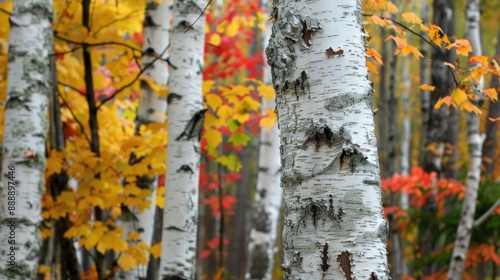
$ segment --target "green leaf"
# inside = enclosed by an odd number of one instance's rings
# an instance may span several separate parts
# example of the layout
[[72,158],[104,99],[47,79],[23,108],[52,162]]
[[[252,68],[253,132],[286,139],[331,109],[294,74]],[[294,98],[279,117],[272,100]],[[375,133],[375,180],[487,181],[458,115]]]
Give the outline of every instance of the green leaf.
[[250,139],[250,137],[243,133],[235,133],[231,135],[228,141],[230,143],[232,143],[237,147],[241,145],[246,146],[246,145]]
[[227,156],[222,156],[216,159],[216,162],[221,164],[229,169],[230,171],[237,172],[242,168],[242,164],[239,158],[233,154],[231,154]]
[[238,121],[234,119],[230,119],[228,122],[228,127],[233,134],[241,125]]

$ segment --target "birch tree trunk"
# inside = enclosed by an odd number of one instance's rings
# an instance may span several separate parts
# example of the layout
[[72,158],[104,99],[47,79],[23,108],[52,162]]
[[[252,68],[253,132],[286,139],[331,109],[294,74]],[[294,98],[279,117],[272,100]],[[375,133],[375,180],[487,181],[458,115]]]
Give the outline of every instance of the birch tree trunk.
[[[143,76],[145,79],[141,79],[141,87],[143,94],[140,99],[137,115],[137,126],[136,133],[141,125],[146,125],[152,122],[165,122],[161,115],[167,114],[167,102],[166,98],[160,98],[146,80],[151,78],[155,84],[159,86],[166,86],[168,79],[168,66],[165,60],[167,57],[167,49],[169,45],[169,39],[170,15],[172,4],[170,1],[165,0],[160,3],[150,0],[146,6],[146,13],[144,21],[144,38],[143,51],[148,54],[154,54],[160,56],[164,60],[156,59],[150,55],[146,55],[142,57],[142,67],[148,67]],[[144,176],[138,179],[137,184],[140,188],[146,188],[151,190],[151,195],[149,199],[151,202],[150,207],[141,212],[136,207],[128,209],[137,219],[129,219],[122,222],[125,235],[133,231],[139,232],[141,237],[141,241],[145,242],[148,246],[152,246],[152,241],[155,219],[156,205],[155,201],[156,193],[157,177]],[[116,275],[116,278],[131,280],[146,279],[147,275],[147,266],[141,265],[136,268]]]
[[198,221],[198,188],[199,182],[200,140],[204,114],[202,96],[202,75],[205,31],[205,19],[203,13],[206,1],[200,0],[175,0],[174,5],[171,58],[172,67],[169,83],[170,87],[168,113],[168,151],[164,215],[162,240],[161,279],[194,279],[194,275]]
[[[460,223],[457,230],[457,236],[455,242],[447,278],[451,280],[459,280],[463,278],[465,267],[465,262],[473,227],[477,196],[481,171],[481,150],[484,138],[479,133],[479,116],[473,113],[467,113],[467,137],[469,157],[469,163],[466,182],[466,192],[463,199]],[[481,55],[482,51],[479,25],[480,15],[479,0],[467,0],[465,8],[467,38],[471,44],[472,50],[471,56]],[[474,88],[476,95],[481,96],[481,92],[484,87],[484,79],[481,78],[478,86]],[[469,65],[471,69],[475,65]]]
[[48,0],[26,0],[24,1],[15,1],[10,19],[11,25],[9,47],[8,80],[7,99],[5,107],[2,168],[3,172],[0,205],[0,218],[2,226],[0,228],[0,243],[2,247],[0,257],[0,279],[31,279],[36,274],[41,242],[39,230],[41,220],[41,197],[44,191],[45,151],[45,141],[48,127],[47,116],[47,104],[51,81],[49,52],[52,48],[52,2]]
[[[248,246],[248,264],[245,279],[264,279],[268,280],[272,279],[272,273],[276,249],[275,245],[282,198],[282,194],[280,184],[279,131],[276,124],[269,130],[261,127],[260,142],[258,176],[252,213],[252,227],[250,231],[250,240]],[[268,109],[275,109],[275,102],[274,97],[268,100],[262,98],[262,107],[263,113]],[[263,81],[267,84],[272,82],[271,79],[270,66],[264,65],[264,74]],[[264,48],[267,47],[267,43],[271,34],[270,29],[270,24],[266,24],[267,29],[264,35]]]
[[275,19],[271,38],[267,51],[268,63],[272,66],[273,83],[277,93],[277,104],[281,143],[282,184],[284,200],[283,267],[285,279],[389,279],[386,251],[387,223],[382,214],[379,168],[373,118],[373,104],[372,86],[368,78],[360,0],[319,0],[306,3],[289,0],[276,0],[271,16]]
[[[490,178],[488,179],[494,180],[493,173],[497,165],[495,160],[496,152],[497,145],[498,141],[497,137],[498,125],[496,122],[489,121],[489,117],[494,119],[500,116],[500,102],[493,102],[490,100],[489,102],[488,119],[486,122],[486,126],[485,131],[486,137],[482,149],[482,165],[484,169],[484,173]],[[495,60],[500,63],[500,28],[497,36],[497,44],[495,54]],[[497,92],[500,91],[500,83],[498,77],[492,77],[490,85],[491,88],[495,88]]]

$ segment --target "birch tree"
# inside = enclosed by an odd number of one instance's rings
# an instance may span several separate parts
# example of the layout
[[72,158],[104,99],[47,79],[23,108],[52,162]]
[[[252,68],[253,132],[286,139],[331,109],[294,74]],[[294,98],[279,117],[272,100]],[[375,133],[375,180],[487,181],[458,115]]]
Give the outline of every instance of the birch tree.
[[2,226],[0,228],[0,241],[3,247],[0,256],[0,279],[30,279],[36,274],[41,242],[39,227],[42,220],[41,215],[41,197],[44,190],[45,148],[45,142],[48,125],[46,114],[51,81],[49,53],[52,48],[52,2],[48,0],[27,0],[23,1],[15,1],[10,19],[11,25],[9,47],[8,80],[7,100],[5,104],[2,168],[2,178],[0,218]]
[[[277,230],[277,226],[279,219],[282,196],[280,185],[279,134],[278,128],[276,125],[269,129],[261,127],[258,175],[252,215],[252,227],[250,231],[250,240],[248,246],[248,260],[247,271],[245,277],[247,279],[272,279],[272,274],[275,252],[276,250],[275,245]],[[274,97],[267,99],[263,97],[262,102],[262,112],[275,108],[275,102]],[[271,75],[269,65],[264,65],[264,75],[263,79],[264,83],[271,83]],[[266,24],[267,29],[264,35],[264,48],[266,47],[270,36],[269,30],[270,24]]]
[[[457,235],[454,246],[447,279],[454,280],[462,279],[464,274],[466,257],[471,237],[476,207],[476,199],[477,197],[481,172],[481,150],[484,138],[479,133],[479,116],[471,112],[467,113],[467,137],[469,157],[469,163],[466,182],[466,190],[463,201],[462,206],[460,222],[457,231]],[[471,44],[472,48],[472,56],[481,55],[482,51],[480,36],[479,22],[481,13],[480,14],[479,0],[468,0],[465,7],[466,25],[467,38]],[[474,88],[475,94],[480,96],[481,92],[484,87],[484,80],[482,77],[478,84]],[[473,63],[468,67],[474,68]]]
[[374,130],[372,86],[367,76],[364,34],[361,12],[361,0],[352,0],[299,2],[290,0],[276,0],[271,15],[274,19],[273,32],[266,52],[269,64],[272,68],[273,83],[277,93],[277,106],[281,143],[282,186],[284,199],[283,268],[285,279],[389,279],[386,251],[387,223],[382,213],[380,181],[376,139]]
[[[154,0],[150,0],[146,6],[146,13],[144,21],[144,39],[143,52],[149,55],[143,56],[142,61],[143,67],[147,67],[141,80],[141,87],[143,94],[140,99],[137,115],[137,132],[141,125],[146,125],[152,122],[165,122],[161,116],[166,114],[167,110],[167,102],[166,98],[160,98],[149,83],[154,83],[157,87],[166,86],[168,78],[168,66],[166,61],[169,42],[169,36],[170,18],[172,3],[167,0],[158,3]],[[155,202],[157,181],[155,177],[144,176],[139,178],[137,183],[139,187],[151,189],[151,194],[149,200],[151,203],[149,208],[141,212],[135,207],[129,210],[137,219],[129,219],[123,222],[124,232],[126,234],[135,231],[140,233],[141,241],[151,247],[155,220],[156,204]],[[142,265],[118,275],[119,279],[146,279],[147,275],[147,266]],[[150,54],[154,54],[161,57],[160,61]]]
[[200,149],[200,140],[204,113],[202,101],[202,75],[205,31],[205,19],[203,13],[206,1],[200,0],[175,0],[174,5],[173,27],[171,41],[171,57],[172,69],[170,73],[168,103],[168,120],[169,124],[168,133],[166,189],[162,240],[161,279],[193,279],[195,266],[198,213],[198,196]]

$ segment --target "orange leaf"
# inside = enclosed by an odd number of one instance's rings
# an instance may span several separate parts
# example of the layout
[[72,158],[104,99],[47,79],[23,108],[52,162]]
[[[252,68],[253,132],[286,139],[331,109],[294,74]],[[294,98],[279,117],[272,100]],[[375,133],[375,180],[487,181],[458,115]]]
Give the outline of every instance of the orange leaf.
[[462,109],[467,111],[468,112],[472,112],[478,115],[482,113],[480,109],[476,106],[470,102],[468,101],[467,101],[461,105],[461,107]]
[[447,42],[448,44],[446,48],[449,50],[450,49],[454,47],[456,47],[456,52],[458,55],[467,56],[469,52],[472,52],[472,48],[468,40],[464,39],[458,39],[452,44],[451,45],[449,41]]
[[379,65],[383,65],[383,63],[382,56],[376,50],[372,48],[368,48],[366,51],[367,56],[368,56],[375,60]]
[[372,63],[368,61],[367,60],[366,65],[369,71],[375,74],[379,74],[375,65]]
[[384,27],[387,23],[385,19],[383,19],[376,15],[374,15],[370,17],[371,21],[375,24],[380,25],[378,26]]
[[452,106],[456,107],[456,104],[450,96],[445,96],[447,97],[441,98],[435,103],[434,109],[438,109],[444,104],[446,104],[448,106],[452,105]]
[[500,117],[496,117],[498,118],[489,118],[490,121],[495,122],[500,121]]
[[435,86],[427,85],[428,84],[423,84],[418,87],[422,90],[426,90],[433,91],[435,90]]
[[481,65],[485,67],[488,66],[488,57],[486,56],[473,56],[469,58],[469,63],[472,64],[480,63]]
[[492,100],[494,101],[498,101],[498,94],[495,88],[490,88],[488,89],[484,89],[483,92],[483,96],[487,96],[488,97]]

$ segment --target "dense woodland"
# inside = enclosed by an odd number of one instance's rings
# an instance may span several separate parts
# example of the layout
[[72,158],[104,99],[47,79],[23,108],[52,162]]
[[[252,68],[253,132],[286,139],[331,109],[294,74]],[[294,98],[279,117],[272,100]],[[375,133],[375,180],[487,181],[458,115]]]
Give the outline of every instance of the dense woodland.
[[0,0],[0,122],[2,171],[0,193],[0,279],[372,279],[497,279],[500,275],[500,152],[498,148],[500,109],[498,98],[500,67],[500,2],[472,0],[323,0],[307,1],[285,0]]

